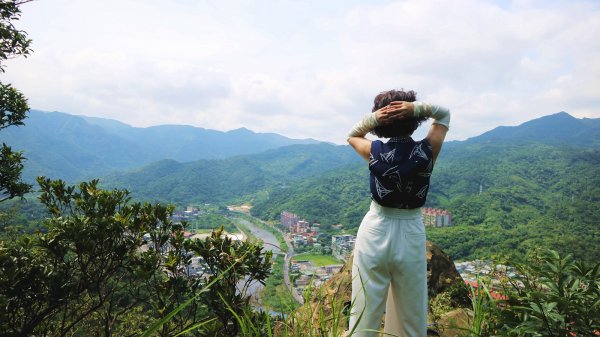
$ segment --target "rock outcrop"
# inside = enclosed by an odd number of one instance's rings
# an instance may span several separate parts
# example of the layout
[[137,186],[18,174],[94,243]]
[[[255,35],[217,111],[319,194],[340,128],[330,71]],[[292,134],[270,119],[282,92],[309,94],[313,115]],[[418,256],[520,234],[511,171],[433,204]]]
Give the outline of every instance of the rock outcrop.
[[449,290],[453,285],[460,286],[464,285],[464,281],[456,269],[453,261],[451,257],[442,251],[440,247],[427,240],[427,262],[428,284],[429,295],[431,296]]

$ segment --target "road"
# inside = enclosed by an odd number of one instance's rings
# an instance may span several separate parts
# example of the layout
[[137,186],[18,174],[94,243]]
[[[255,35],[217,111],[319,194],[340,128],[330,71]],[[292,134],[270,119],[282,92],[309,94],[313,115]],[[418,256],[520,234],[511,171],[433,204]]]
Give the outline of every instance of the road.
[[289,291],[291,292],[293,297],[298,303],[303,304],[304,302],[304,298],[296,292],[294,288],[292,287],[289,275],[289,271],[290,261],[294,254],[293,246],[291,242],[283,232],[276,228],[275,229],[281,233],[288,246],[288,251],[284,257],[283,274],[284,278],[284,282]]

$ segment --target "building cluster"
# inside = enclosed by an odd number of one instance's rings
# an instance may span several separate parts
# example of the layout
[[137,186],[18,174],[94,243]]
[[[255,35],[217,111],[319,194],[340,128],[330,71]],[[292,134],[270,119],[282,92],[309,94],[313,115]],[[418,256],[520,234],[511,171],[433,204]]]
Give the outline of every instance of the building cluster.
[[506,299],[506,296],[500,293],[502,279],[509,278],[515,279],[517,275],[515,272],[514,268],[500,264],[494,265],[488,261],[474,260],[475,261],[457,262],[455,263],[455,267],[467,285],[474,288],[478,288],[482,277],[489,280],[490,295],[497,300]]
[[425,227],[445,227],[452,226],[452,216],[451,211],[434,208],[430,208],[426,207],[422,208],[423,220]]
[[189,221],[195,219],[205,213],[203,211],[195,207],[191,206],[187,206],[185,210],[181,209],[178,209],[174,210],[171,219],[175,222]]
[[[200,278],[206,281],[209,277],[213,276],[208,267],[208,265],[202,257],[196,256],[189,252],[187,253],[190,257],[190,262],[185,271],[192,277]],[[194,206],[188,206],[184,209],[175,209],[170,219],[175,223],[180,223],[184,221],[191,222],[208,213],[206,211]],[[210,233],[204,233],[200,234],[186,230],[182,232],[185,239],[196,239],[203,240],[210,236]],[[225,235],[232,239],[232,240],[241,241],[245,240],[243,233],[225,233]],[[159,248],[163,254],[166,254],[173,249],[168,243]],[[145,249],[147,249],[147,245],[153,244],[149,233],[146,233],[143,237],[147,244]]]
[[280,215],[280,220],[281,224],[284,228],[288,230],[293,226],[299,221],[302,220],[298,215],[286,211],[282,211]]
[[483,276],[489,277],[493,279],[498,276],[505,277],[513,278],[517,276],[515,272],[514,268],[510,267],[500,264],[494,265],[487,261],[477,260],[472,261],[460,262],[455,262],[455,266],[457,270],[461,276],[464,280],[475,281],[480,277]]
[[352,253],[356,239],[356,236],[352,235],[332,235],[331,249],[332,255],[336,258],[343,261],[347,261]]
[[[295,246],[313,245],[317,244],[317,237],[320,231],[320,224],[316,223],[311,224],[294,213],[283,211],[281,214],[281,222],[282,226],[289,234],[291,240]],[[320,248],[319,246],[314,248]]]
[[300,260],[292,260],[290,270],[291,268],[291,273],[297,275],[294,283],[295,289],[301,296],[303,291],[307,287],[317,287],[329,279],[335,274],[340,271],[344,264],[339,264],[316,267],[312,261]]

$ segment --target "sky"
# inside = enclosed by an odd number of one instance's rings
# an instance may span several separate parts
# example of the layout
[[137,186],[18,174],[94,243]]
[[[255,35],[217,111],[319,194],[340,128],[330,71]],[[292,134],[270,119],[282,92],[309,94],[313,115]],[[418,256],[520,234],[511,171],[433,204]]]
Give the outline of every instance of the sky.
[[371,109],[374,96],[381,91],[392,89],[416,90],[419,100],[446,106],[453,112],[448,140],[463,140],[502,125],[515,125],[563,110],[578,118],[600,118],[600,1],[554,0],[430,0],[393,1],[321,0],[161,0],[38,0],[21,5],[22,17],[15,25],[29,34],[34,52],[27,58],[16,58],[6,62],[6,72],[0,75],[2,83],[11,83],[25,94],[34,109],[115,119],[137,127],[165,124],[182,124],[225,131],[244,127],[257,132],[274,132],[293,138],[310,138],[343,144],[352,125]]

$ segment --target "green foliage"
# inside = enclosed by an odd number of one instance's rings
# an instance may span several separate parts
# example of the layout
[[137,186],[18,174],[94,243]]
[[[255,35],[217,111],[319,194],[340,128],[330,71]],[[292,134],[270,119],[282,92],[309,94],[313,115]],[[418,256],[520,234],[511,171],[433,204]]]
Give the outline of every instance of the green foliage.
[[0,152],[0,202],[17,197],[22,196],[30,190],[31,186],[30,184],[24,183],[20,180],[23,168],[23,163],[24,158],[21,152],[15,152],[10,147],[3,143]]
[[[521,256],[534,247],[554,248],[561,252],[571,252],[575,258],[590,261],[600,260],[600,250],[598,245],[600,216],[598,205],[600,201],[600,150],[547,145],[529,142],[517,144],[471,143],[450,143],[444,150],[434,170],[427,206],[448,209],[453,213],[454,227],[428,229],[428,238],[440,246],[456,260],[490,258],[496,255],[512,255]],[[284,189],[272,189],[267,198],[257,199],[251,212],[258,217],[276,220],[283,209],[303,216],[308,220],[320,222],[325,232],[330,224],[343,223],[347,232],[353,234],[369,206],[368,173],[365,162],[296,182]],[[579,244],[582,237],[588,239],[584,245]]]
[[[216,331],[222,331],[225,336],[234,336],[240,332],[240,326],[236,316],[249,310],[250,305],[249,298],[246,293],[252,283],[257,282],[264,285],[265,280],[270,273],[272,252],[262,252],[262,244],[250,240],[244,241],[234,241],[229,237],[222,235],[223,228],[213,232],[210,239],[204,240],[187,241],[185,245],[187,250],[202,258],[207,264],[211,274],[209,281],[217,276],[221,280],[214,284],[206,295],[200,298],[213,316],[217,317],[212,328]],[[234,268],[228,269],[234,264]]]
[[518,280],[512,281],[510,300],[508,307],[500,312],[501,334],[515,336],[563,336],[567,335],[580,336],[592,336],[600,332],[600,263],[589,265],[573,260],[571,255],[561,255],[555,251],[550,250],[543,253],[531,253],[526,263],[521,263],[517,265]]
[[40,227],[40,221],[48,216],[48,213],[45,207],[36,199],[32,197],[24,197],[10,200],[0,203],[0,239],[5,238],[9,239],[24,233],[33,233],[39,230],[43,230],[43,227]]
[[469,285],[470,295],[472,305],[470,309],[469,336],[481,337],[486,336],[495,335],[494,331],[498,310],[497,304],[491,294],[487,284],[480,279],[477,279],[477,288]]
[[211,230],[216,229],[223,227],[226,232],[230,233],[234,233],[238,232],[238,230],[233,222],[224,216],[219,214],[210,213],[199,216],[197,219],[189,222],[190,228],[196,230],[203,229],[207,229]]
[[[233,303],[235,309],[247,310],[248,303],[244,293],[236,293],[236,282],[243,280],[245,289],[251,281],[264,282],[270,267],[270,254],[262,254],[262,244],[251,242],[233,242],[217,232],[204,241],[185,241],[183,234],[186,224],[178,225],[171,221],[173,207],[154,204],[130,203],[128,191],[99,189],[97,181],[85,182],[75,186],[68,186],[63,182],[40,178],[41,200],[51,216],[43,222],[42,231],[14,236],[12,239],[0,241],[0,304],[5,310],[0,311],[0,330],[6,336],[41,335],[49,336],[86,335],[120,336],[140,333],[148,328],[148,324],[170,315],[156,331],[158,336],[172,336],[183,331],[192,334],[223,329],[234,329],[230,326],[232,314],[223,302]],[[201,254],[211,273],[207,282],[190,274],[191,250]],[[213,317],[229,317],[216,324]],[[215,281],[210,290],[205,287],[211,280]]]
[[466,284],[460,282],[452,284],[444,293],[449,297],[451,306],[456,308],[459,307],[466,307],[470,305],[469,299],[470,289]]
[[[168,296],[169,292],[192,291],[195,286],[193,281],[185,287],[173,287],[180,278],[179,268],[184,262],[171,263],[181,250],[177,249],[182,239],[181,228],[173,226],[169,219],[172,208],[158,205],[128,204],[128,193],[124,191],[105,191],[97,188],[97,181],[81,184],[77,187],[64,185],[64,182],[40,178],[39,182],[42,192],[40,199],[52,216],[44,222],[45,234],[22,235],[16,242],[2,241],[0,260],[2,292],[0,299],[2,306],[8,309],[0,320],[5,326],[1,329],[15,336],[35,334],[64,335],[86,327],[90,333],[117,334],[126,327],[121,320],[128,311],[137,307],[147,308],[148,303],[161,304],[160,299]],[[151,233],[155,245],[141,254],[144,233]],[[167,244],[173,248],[166,255],[161,254]],[[140,287],[147,282],[153,285],[154,289]],[[172,329],[182,328],[178,321]],[[137,324],[144,323],[138,319]]]
[[432,298],[429,299],[429,310],[431,321],[435,322],[439,321],[443,314],[449,312],[453,309],[452,302],[449,292],[442,292],[437,294]]
[[7,0],[2,0],[0,3],[0,72],[4,72],[4,61],[21,55],[26,57],[31,51],[29,47],[31,42],[31,40],[27,38],[27,33],[17,29],[14,25],[15,21],[19,20],[21,12],[18,6],[27,1]]
[[[552,250],[532,250],[522,262],[509,262],[516,272],[516,276],[507,277],[507,268],[494,271],[500,282],[492,282],[488,279],[479,279],[476,288],[471,287],[471,306],[469,325],[460,329],[468,332],[464,336],[518,336],[523,337],[546,336],[596,336],[600,330],[600,263],[587,264],[573,259],[571,255],[562,255]],[[493,300],[492,291],[501,292],[507,298],[499,300]]]
[[283,189],[293,181],[299,181],[312,175],[337,168],[358,160],[349,148],[322,143],[311,145],[293,145],[250,156],[240,156],[217,160],[202,160],[190,163],[180,163],[170,160],[164,160],[145,167],[140,171],[111,175],[105,182],[106,186],[125,186],[134,192],[138,198],[171,202],[179,204],[233,202],[249,200],[259,191],[276,186]]
[[348,290],[343,290],[339,285],[331,290],[324,287],[314,288],[310,283],[304,292],[304,303],[299,307],[288,315],[283,322],[277,322],[275,331],[277,336],[288,337],[312,337],[329,336],[333,337],[352,336],[351,332],[345,331],[348,327],[348,317],[350,310],[350,304],[346,300],[344,292]]
[[[456,259],[467,259],[490,257],[496,254],[522,256],[534,247],[554,248],[561,252],[571,252],[578,259],[593,261],[600,259],[600,251],[593,240],[600,234],[596,225],[600,220],[597,204],[600,200],[597,187],[600,182],[600,154],[599,150],[551,146],[532,143],[511,146],[488,144],[475,144],[459,151],[450,149],[435,170],[431,201],[434,205],[451,210],[457,227],[428,230],[429,238],[441,246]],[[577,243],[582,237],[590,239],[583,245]],[[482,193],[478,192],[481,183]]]
[[293,297],[289,288],[285,285],[283,277],[284,259],[282,256],[277,256],[274,261],[274,263],[271,276],[266,280],[264,288],[260,295],[261,302],[264,307],[277,312],[283,313],[287,313],[291,312],[298,307],[298,304]]
[[17,126],[24,125],[23,120],[27,117],[26,114],[29,108],[26,97],[16,89],[9,84],[0,84],[0,130],[1,130],[10,126]]
[[360,164],[353,164],[342,169],[328,172],[299,181],[286,188],[272,188],[267,198],[255,202],[251,211],[253,215],[266,219],[278,219],[281,211],[286,210],[303,216],[309,221],[316,221],[323,225],[323,230],[333,224],[342,223],[351,228],[357,228],[360,221],[368,209],[370,198],[368,186],[368,172],[365,164],[361,162]]
[[[4,1],[0,1],[0,72],[4,73],[5,69],[4,61],[20,55],[27,56],[30,51],[29,47],[31,40],[27,39],[27,34],[14,26],[14,22],[20,18],[20,11],[19,6],[23,1]],[[0,202],[16,197],[20,197],[29,191],[31,185],[21,182],[21,176],[23,169],[23,163],[24,158],[21,152],[15,151],[3,142],[0,151]],[[25,96],[9,84],[0,83],[0,130],[8,127],[22,125],[29,107]]]

